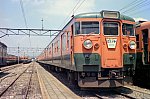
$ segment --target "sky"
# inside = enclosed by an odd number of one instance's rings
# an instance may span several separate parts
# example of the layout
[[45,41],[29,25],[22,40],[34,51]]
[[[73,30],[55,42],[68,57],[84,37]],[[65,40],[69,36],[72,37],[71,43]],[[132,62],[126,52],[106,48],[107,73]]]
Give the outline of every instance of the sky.
[[[42,21],[41,21],[43,18],[43,25],[44,29],[62,29],[63,27],[69,20],[73,14],[75,15],[80,13],[91,12],[99,12],[102,10],[111,10],[120,11],[122,14],[135,18],[135,20],[145,20],[149,21],[150,19],[150,5],[150,0],[22,0],[22,2],[25,16],[28,29],[29,28],[36,28],[41,29],[42,27]],[[21,0],[0,0],[0,28],[26,28],[26,27],[21,7],[20,2]],[[53,38],[47,37],[43,37],[21,36],[6,36],[2,38],[0,38],[0,41],[4,43],[9,47],[25,47],[44,48],[49,44],[52,39]],[[73,9],[77,3],[79,3],[74,10]],[[0,33],[0,37],[2,35],[1,31]]]

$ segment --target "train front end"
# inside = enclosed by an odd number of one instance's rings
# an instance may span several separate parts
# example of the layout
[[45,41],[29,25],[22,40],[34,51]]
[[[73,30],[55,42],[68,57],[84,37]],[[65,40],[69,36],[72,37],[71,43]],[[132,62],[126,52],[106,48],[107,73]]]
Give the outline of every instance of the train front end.
[[123,85],[125,76],[130,76],[131,78],[133,74],[134,74],[136,50],[134,28],[133,23],[134,25],[134,20],[131,18],[126,16],[120,15],[120,13],[116,11],[103,11],[99,13],[92,13],[80,14],[74,17],[75,19],[74,28],[72,28],[74,32],[73,39],[73,64],[74,64],[76,68],[78,81],[78,85],[81,87],[118,87]]

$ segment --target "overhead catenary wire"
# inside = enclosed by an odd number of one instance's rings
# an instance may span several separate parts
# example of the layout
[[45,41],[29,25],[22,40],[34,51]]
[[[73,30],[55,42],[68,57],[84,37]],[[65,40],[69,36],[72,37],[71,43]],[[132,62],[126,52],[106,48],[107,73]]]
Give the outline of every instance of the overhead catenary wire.
[[80,4],[75,10],[74,13],[78,10],[85,1],[86,0],[83,0]]
[[142,9],[139,11],[129,14],[130,15],[134,15],[132,16],[139,14],[144,13],[142,12],[150,11],[150,9],[149,11],[150,7],[145,8],[147,9]]
[[135,0],[133,1],[119,10],[121,13],[130,15],[131,16],[137,16],[135,15],[148,11],[146,12],[150,11],[148,10],[150,7],[149,8],[150,0]]
[[[24,9],[23,1],[22,0],[20,0],[21,11],[22,11],[23,19],[24,19],[25,27],[28,28],[27,19],[26,19],[26,15]],[[29,35],[29,45],[31,47],[31,39],[30,39],[30,35]],[[30,33],[29,33],[30,34]]]
[[134,0],[134,1],[130,3],[123,7],[124,8],[119,9],[119,11],[121,11],[131,6],[139,1],[142,1],[140,0]]
[[25,24],[26,28],[28,28],[27,23],[27,22],[24,9],[23,2],[24,1],[20,0],[20,4],[23,17]]
[[[139,12],[140,13],[144,11],[145,10],[149,11],[148,8],[150,8],[149,6],[146,6],[150,4],[150,0],[149,2],[145,2],[145,3],[137,7],[136,7],[128,12],[128,13],[132,13],[128,15],[132,15]],[[144,9],[143,10],[143,8],[144,8]],[[138,10],[137,11],[137,9],[138,9]]]
[[71,14],[72,14],[72,11],[74,14],[74,10],[80,2],[82,0],[78,0],[78,1],[71,11],[69,13],[65,19],[61,24],[58,29],[60,29],[63,24],[69,19]]
[[129,7],[124,11],[121,13],[127,13],[128,11],[128,13],[132,11],[134,9],[139,7],[140,6],[145,7],[142,5],[146,3],[143,3],[148,0],[141,0],[141,1]]
[[[64,25],[64,23],[70,19],[70,16],[74,15],[74,14],[81,6],[86,1],[84,0],[81,2],[81,0],[78,0],[75,6],[73,8],[69,13],[63,22],[62,22],[62,24],[59,26],[59,30],[62,27],[62,25]],[[80,2],[81,2],[81,3]]]

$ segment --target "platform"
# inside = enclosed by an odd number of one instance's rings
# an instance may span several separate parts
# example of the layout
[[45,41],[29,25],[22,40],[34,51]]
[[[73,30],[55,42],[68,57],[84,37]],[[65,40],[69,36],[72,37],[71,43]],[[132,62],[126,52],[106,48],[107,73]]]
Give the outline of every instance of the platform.
[[34,64],[36,64],[37,72],[39,80],[42,93],[43,99],[82,99],[74,93],[67,87],[63,84],[51,74],[47,71],[41,66],[37,63]]

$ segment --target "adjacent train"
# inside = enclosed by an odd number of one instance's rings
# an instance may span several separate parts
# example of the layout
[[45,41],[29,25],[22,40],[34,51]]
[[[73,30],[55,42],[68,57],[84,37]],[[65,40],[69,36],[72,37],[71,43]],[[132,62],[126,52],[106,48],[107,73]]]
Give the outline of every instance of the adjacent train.
[[146,22],[139,22],[141,23],[137,25],[136,30],[136,35],[137,51],[137,59],[135,75],[135,80],[136,84],[139,84],[145,87],[149,87],[150,89],[150,81],[147,80],[150,79],[150,21]]
[[25,56],[21,56],[18,58],[19,57],[14,55],[8,54],[6,59],[7,65],[12,65],[20,63],[27,63],[31,62],[31,59],[30,58]]
[[[7,53],[7,47],[4,43],[0,42],[0,67],[4,66],[9,65],[17,64],[18,62],[18,56],[12,55]],[[31,62],[31,59],[28,57],[24,57],[26,56],[23,57],[19,57],[19,63],[27,63]]]
[[133,18],[121,14],[117,11],[100,11],[102,12],[85,13],[79,14],[73,17],[66,25],[62,30],[50,43],[45,49],[37,58],[40,63],[52,64],[48,66],[54,65],[54,68],[57,70],[65,69],[68,74],[68,78],[76,80],[80,88],[81,87],[118,87],[123,86],[125,77],[131,77],[134,75],[136,62],[136,39],[134,27],[135,22]]
[[7,47],[4,43],[0,42],[0,66],[3,66],[7,64],[6,61],[7,51]]

